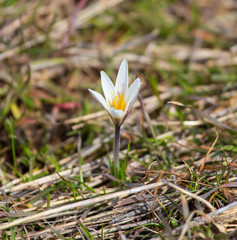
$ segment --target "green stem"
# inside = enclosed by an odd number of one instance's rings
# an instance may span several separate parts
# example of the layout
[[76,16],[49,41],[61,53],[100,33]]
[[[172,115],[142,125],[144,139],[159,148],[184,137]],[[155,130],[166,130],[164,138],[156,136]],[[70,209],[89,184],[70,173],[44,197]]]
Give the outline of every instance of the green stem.
[[119,175],[120,167],[119,157],[120,141],[120,127],[119,125],[115,125],[115,129],[114,146],[114,175],[117,176]]

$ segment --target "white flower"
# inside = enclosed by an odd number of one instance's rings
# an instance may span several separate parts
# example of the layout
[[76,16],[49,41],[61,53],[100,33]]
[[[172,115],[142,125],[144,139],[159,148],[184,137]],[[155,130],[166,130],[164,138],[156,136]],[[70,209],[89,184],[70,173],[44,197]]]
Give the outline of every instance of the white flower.
[[92,95],[102,106],[109,114],[111,118],[115,125],[121,125],[125,119],[127,115],[131,109],[136,99],[140,89],[141,83],[140,79],[138,78],[131,84],[129,88],[128,87],[129,76],[128,75],[128,64],[126,59],[124,59],[121,64],[118,73],[115,86],[105,72],[101,70],[101,83],[105,98],[99,93],[90,89],[89,90]]

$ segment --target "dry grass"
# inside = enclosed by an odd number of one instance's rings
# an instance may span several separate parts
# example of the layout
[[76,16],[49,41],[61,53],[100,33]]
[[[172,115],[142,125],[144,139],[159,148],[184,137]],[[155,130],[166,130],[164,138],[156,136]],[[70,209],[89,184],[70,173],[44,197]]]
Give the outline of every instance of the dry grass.
[[[237,191],[236,133],[237,129],[236,113],[237,109],[236,58],[236,4],[235,0],[221,1],[161,1],[155,0],[137,1],[110,0],[92,1],[53,0],[33,1],[1,1],[0,61],[0,167],[1,192],[0,229],[1,239],[236,239]],[[111,175],[108,158],[112,157],[113,127],[105,111],[101,110],[88,93],[88,87],[100,91],[99,71],[104,69],[113,79],[123,58],[128,60],[131,78],[140,77],[143,83],[139,98],[122,129],[120,158],[123,163],[123,178],[117,179]]]

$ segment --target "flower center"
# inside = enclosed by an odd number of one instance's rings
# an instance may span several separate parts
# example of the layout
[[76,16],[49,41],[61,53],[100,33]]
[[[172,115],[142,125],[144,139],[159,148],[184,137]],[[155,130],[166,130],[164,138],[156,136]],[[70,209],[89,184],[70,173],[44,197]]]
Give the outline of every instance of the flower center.
[[115,95],[113,101],[114,105],[114,109],[116,110],[120,110],[124,111],[125,109],[126,104],[123,98],[123,96],[121,93],[118,98],[117,95]]

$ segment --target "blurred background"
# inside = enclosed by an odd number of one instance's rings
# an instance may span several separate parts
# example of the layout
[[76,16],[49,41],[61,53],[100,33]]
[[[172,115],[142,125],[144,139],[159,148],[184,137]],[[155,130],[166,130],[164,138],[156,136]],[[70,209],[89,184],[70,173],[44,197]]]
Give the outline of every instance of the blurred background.
[[[0,97],[1,137],[0,144],[2,157],[11,161],[12,155],[9,128],[15,129],[16,153],[21,155],[25,147],[35,153],[44,147],[53,144],[50,149],[61,157],[65,151],[60,152],[64,147],[71,152],[75,151],[74,139],[68,140],[68,135],[74,135],[73,131],[68,134],[69,126],[64,124],[65,120],[97,111],[101,108],[90,96],[87,89],[91,88],[101,92],[99,70],[105,70],[114,82],[121,60],[126,58],[129,63],[131,80],[139,76],[143,82],[141,93],[143,97],[155,95],[162,106],[152,115],[157,116],[164,106],[159,94],[172,86],[182,87],[182,96],[192,95],[194,86],[205,84],[225,83],[225,88],[236,80],[236,25],[237,17],[236,10],[237,6],[235,0],[220,1],[212,0],[208,1],[204,0],[199,1],[191,0],[178,1],[170,0],[148,0],[144,1],[134,0],[130,1],[114,0],[88,1],[59,0],[47,1],[1,0],[0,39]],[[92,132],[85,126],[82,130],[84,142],[90,143],[93,138],[102,130],[94,127]],[[68,143],[61,143],[67,139]]]

